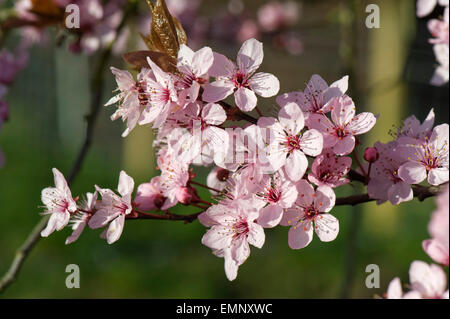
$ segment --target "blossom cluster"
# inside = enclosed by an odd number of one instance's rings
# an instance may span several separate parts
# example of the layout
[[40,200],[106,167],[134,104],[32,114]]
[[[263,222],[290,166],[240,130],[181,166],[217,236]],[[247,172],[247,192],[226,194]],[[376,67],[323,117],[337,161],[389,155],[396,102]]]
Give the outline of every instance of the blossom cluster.
[[[148,57],[148,68],[143,68],[135,79],[128,71],[112,68],[118,87],[118,92],[106,105],[118,104],[111,118],[126,121],[125,137],[138,125],[151,124],[156,130],[157,161],[161,174],[137,188],[136,197],[132,200],[134,182],[125,172],[121,173],[117,195],[113,191],[96,186],[96,193],[88,195],[88,201],[78,207],[59,171],[54,170],[56,188],[44,189],[42,199],[51,217],[43,236],[60,229],[73,217],[76,238],[87,223],[91,228],[107,227],[104,236],[110,244],[120,237],[126,218],[138,217],[143,211],[154,210],[165,212],[176,204],[196,205],[205,209],[198,217],[200,222],[209,228],[201,242],[212,249],[215,255],[224,258],[226,275],[231,280],[236,278],[238,267],[249,257],[251,245],[261,248],[265,240],[264,229],[280,225],[289,227],[288,244],[293,250],[305,247],[312,241],[314,231],[321,241],[327,242],[335,239],[339,231],[339,222],[330,212],[335,204],[336,197],[333,189],[349,182],[347,176],[353,160],[348,155],[354,150],[358,135],[366,133],[375,125],[376,117],[368,112],[357,113],[353,100],[346,94],[348,83],[347,76],[329,85],[318,75],[313,75],[303,91],[286,93],[278,96],[279,111],[277,117],[261,116],[256,119],[245,113],[257,109],[258,97],[267,98],[279,94],[280,81],[272,74],[257,71],[263,60],[263,44],[255,39],[248,39],[240,48],[235,62],[207,47],[194,51],[183,44],[178,52],[177,72],[167,73]],[[213,166],[207,182],[216,202],[210,203],[200,199],[195,188],[193,166]],[[249,123],[242,128],[227,125],[229,120],[247,119]],[[223,101],[228,98],[234,100],[235,107]],[[96,200],[97,194],[101,194],[101,200]]]
[[444,12],[442,18],[438,19],[430,19],[427,24],[428,29],[432,36],[432,38],[428,41],[433,45],[433,49],[436,59],[439,64],[435,71],[431,80],[431,84],[439,86],[449,82],[449,0],[417,0],[417,16],[421,18],[430,14],[438,4],[444,8]]
[[[386,295],[388,299],[449,299],[449,291],[447,287],[447,280],[445,271],[439,266],[435,264],[428,264],[422,261],[414,261],[411,265],[409,270],[410,284],[409,291],[405,293],[403,292],[400,278],[396,277],[389,284]],[[423,241],[422,245],[425,251],[435,262],[447,267],[449,266],[449,189],[446,185],[445,190],[436,198],[437,208],[433,213],[428,228],[432,239],[428,239]]]
[[430,185],[437,186],[449,182],[449,127],[447,123],[434,126],[435,116],[432,108],[427,117],[422,123],[413,115],[405,120],[402,127],[394,130],[391,135],[396,139],[385,144],[380,142],[375,143],[374,147],[379,152],[379,159],[371,165],[369,174],[368,193],[371,198],[375,198],[379,204],[389,200],[393,205],[414,199],[412,185],[420,184],[426,180]]

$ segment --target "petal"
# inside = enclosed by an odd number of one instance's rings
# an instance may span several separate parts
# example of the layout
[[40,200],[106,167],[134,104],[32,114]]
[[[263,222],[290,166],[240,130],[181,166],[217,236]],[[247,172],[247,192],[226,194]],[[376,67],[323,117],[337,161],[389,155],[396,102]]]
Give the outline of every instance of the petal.
[[435,168],[429,171],[428,176],[428,182],[432,185],[436,186],[440,185],[449,181],[449,168],[445,167],[441,167],[439,168]]
[[262,248],[264,244],[265,240],[265,235],[264,230],[262,226],[255,223],[251,223],[250,226],[250,231],[249,231],[247,239],[250,244],[258,248]]
[[413,290],[420,292],[423,297],[435,298],[440,296],[444,293],[446,286],[446,281],[447,281],[445,272],[438,266],[434,264],[430,265],[422,261],[414,261],[411,265],[409,272],[410,280],[411,285]]
[[333,215],[329,214],[320,214],[315,220],[315,231],[321,241],[325,242],[329,242],[334,240],[337,236],[339,232],[339,222]]
[[323,136],[319,131],[314,129],[310,129],[303,134],[300,140],[300,144],[302,151],[306,154],[310,156],[317,156],[321,154],[323,149]]
[[304,125],[304,117],[303,113],[297,103],[289,103],[283,106],[278,115],[279,121],[284,130],[288,131],[292,135],[297,135],[303,129]]
[[280,83],[277,77],[272,74],[268,73],[260,73],[255,74],[250,78],[249,83],[251,89],[257,94],[263,97],[271,97],[276,95],[279,91],[280,87]]
[[418,0],[417,2],[417,6],[416,13],[418,17],[424,17],[431,13],[436,5],[437,4],[437,0]]
[[47,225],[45,229],[41,231],[41,236],[43,237],[47,237],[56,230],[56,226],[58,217],[56,215],[58,214],[52,214],[49,219]]
[[120,194],[124,197],[130,196],[134,189],[134,180],[128,175],[127,175],[125,171],[121,171],[120,174],[118,186],[118,190]]
[[402,287],[401,286],[401,282],[399,278],[397,277],[390,282],[386,293],[387,295],[387,299],[401,299],[403,295]]
[[304,207],[310,206],[313,202],[314,200],[314,196],[315,192],[313,186],[307,182],[307,181],[303,179],[296,183],[296,185],[298,193],[298,197],[297,202],[296,202],[299,206]]
[[225,272],[228,280],[233,281],[237,276],[239,266],[238,265],[231,257],[231,254],[229,253],[227,254],[225,254]]
[[236,68],[235,64],[231,61],[225,56],[221,54],[214,52],[213,54],[214,58],[214,62],[209,70],[209,74],[214,77],[232,77]]
[[352,152],[355,146],[355,137],[351,135],[349,135],[340,140],[333,146],[333,150],[335,154],[341,156],[349,154]]
[[335,205],[336,196],[332,188],[328,186],[321,186],[317,188],[316,192],[316,196],[314,200],[315,206],[316,207],[318,208],[320,212],[329,212]]
[[290,179],[295,182],[300,180],[304,175],[308,166],[308,161],[304,153],[300,151],[296,150],[296,151],[292,152],[286,160],[285,171],[289,178]]
[[70,244],[76,241],[79,237],[84,229],[86,225],[86,223],[84,222],[80,222],[78,226],[68,238],[66,239],[65,244]]
[[232,94],[235,88],[234,84],[231,81],[227,80],[219,80],[214,82],[206,84],[202,96],[203,101],[208,102],[215,102],[220,101]]
[[425,167],[420,163],[410,161],[405,163],[398,169],[398,173],[399,177],[409,184],[417,184],[421,182],[427,177],[427,173]]
[[226,248],[230,245],[231,241],[231,237],[226,234],[230,233],[231,235],[230,229],[221,225],[213,225],[202,238],[202,244],[212,249],[222,249]]
[[334,99],[335,106],[331,112],[331,117],[334,123],[340,126],[344,126],[351,122],[351,121],[355,115],[355,106],[352,99],[349,96],[345,95]]
[[356,135],[363,134],[367,132],[372,129],[376,122],[376,118],[373,114],[368,112],[364,112],[359,114],[352,119],[347,127],[351,133],[351,134]]
[[388,189],[388,198],[390,202],[394,205],[397,205],[403,202],[412,200],[413,198],[413,191],[410,184],[403,182],[399,182],[394,184]]
[[240,87],[234,94],[236,106],[240,109],[245,112],[248,112],[254,109],[257,104],[257,98],[254,92],[244,87]]
[[434,239],[428,239],[430,240],[425,240],[422,242],[422,246],[424,250],[434,261],[443,265],[447,265],[448,267],[449,261],[449,252],[438,240]]
[[257,221],[260,226],[267,228],[272,228],[278,225],[282,217],[283,211],[283,210],[279,205],[275,205],[271,204],[273,205],[269,205],[261,210]]
[[250,248],[248,243],[246,239],[242,238],[235,240],[232,241],[231,252],[231,254],[232,258],[236,261],[237,265],[240,265],[245,262],[245,260],[249,257],[250,253]]
[[113,74],[115,75],[117,84],[120,91],[126,91],[130,89],[134,86],[135,82],[133,76],[127,71],[122,70],[112,67],[110,68]]
[[124,214],[121,214],[111,222],[107,230],[106,237],[108,244],[111,244],[117,241],[120,237],[124,228],[125,216]]
[[207,74],[212,65],[214,61],[214,57],[213,52],[210,47],[203,47],[203,48],[199,50],[193,55],[192,64],[193,73],[198,76],[201,76]]
[[225,111],[221,105],[213,103],[208,103],[203,107],[202,112],[202,118],[207,124],[214,125],[219,125],[223,123],[227,118],[226,112]]
[[238,53],[237,58],[237,62],[238,66],[241,71],[246,71],[246,73],[252,73],[261,65],[263,58],[263,44],[256,39],[252,38],[245,41],[241,47]]
[[289,229],[288,236],[288,244],[291,249],[300,249],[306,247],[312,240],[313,236],[313,232],[312,223],[308,221],[303,224],[299,222],[297,225],[293,226]]

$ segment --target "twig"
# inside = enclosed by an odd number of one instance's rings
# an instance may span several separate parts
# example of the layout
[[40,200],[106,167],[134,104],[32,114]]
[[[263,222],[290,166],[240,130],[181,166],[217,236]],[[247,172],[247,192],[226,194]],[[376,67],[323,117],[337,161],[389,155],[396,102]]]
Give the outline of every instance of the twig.
[[[85,158],[91,145],[96,121],[101,105],[102,92],[104,84],[103,75],[112,52],[112,48],[113,42],[103,52],[101,56],[91,84],[92,94],[90,104],[90,114],[86,116],[87,122],[86,137],[73,166],[70,174],[68,178],[68,185],[72,183],[80,171]],[[4,292],[5,289],[15,281],[22,266],[30,252],[41,238],[40,234],[47,224],[48,216],[44,216],[34,228],[20,248],[16,252],[15,256],[8,270],[0,281],[0,293]],[[117,35],[121,32],[129,16],[134,10],[136,3],[132,2],[128,7],[125,12],[121,22],[117,29]]]

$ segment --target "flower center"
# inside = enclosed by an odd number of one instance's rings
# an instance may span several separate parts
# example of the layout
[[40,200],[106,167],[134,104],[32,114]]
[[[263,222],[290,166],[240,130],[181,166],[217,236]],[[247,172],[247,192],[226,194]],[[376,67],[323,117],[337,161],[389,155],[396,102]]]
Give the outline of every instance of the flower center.
[[238,238],[244,236],[246,236],[249,231],[249,227],[247,221],[243,219],[239,219],[233,226],[232,228],[234,233],[233,238]]
[[272,188],[268,188],[270,189],[266,189],[265,198],[269,203],[277,203],[281,198],[281,193],[278,189]]
[[241,88],[239,87],[244,87],[248,88],[249,87],[248,82],[247,76],[243,73],[240,71],[238,71],[234,76],[233,81],[236,87]]
[[300,148],[300,138],[301,137],[297,136],[290,135],[286,137],[286,144],[285,144],[289,152],[290,153],[294,151],[295,150],[299,150]]
[[314,220],[320,213],[314,206],[311,206],[304,209],[305,214],[305,218],[310,220]]
[[335,129],[335,133],[339,140],[340,140],[346,136],[347,134],[346,130],[342,127],[338,127]]

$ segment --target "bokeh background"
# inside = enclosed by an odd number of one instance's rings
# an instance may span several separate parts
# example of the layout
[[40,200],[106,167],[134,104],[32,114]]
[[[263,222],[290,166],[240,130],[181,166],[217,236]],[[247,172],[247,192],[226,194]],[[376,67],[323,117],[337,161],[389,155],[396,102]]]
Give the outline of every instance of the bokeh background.
[[[66,229],[41,240],[30,254],[16,282],[0,297],[11,298],[340,298],[370,298],[385,291],[390,280],[397,275],[407,282],[409,265],[415,259],[431,262],[421,247],[421,240],[428,238],[427,229],[430,213],[435,207],[433,198],[421,203],[415,200],[396,207],[369,203],[355,207],[337,207],[332,211],[340,220],[341,230],[337,239],[329,244],[315,240],[305,249],[294,251],[287,246],[287,228],[281,227],[266,230],[266,243],[261,250],[252,249],[251,256],[239,270],[238,278],[231,283],[226,279],[223,268],[223,259],[217,258],[199,242],[206,229],[196,221],[190,224],[166,221],[127,221],[121,240],[112,245],[99,238],[100,231],[86,230],[75,244],[67,246],[63,244],[70,231]],[[273,46],[270,41],[264,41],[265,58],[261,70],[273,73],[281,80],[281,93],[302,89],[313,73],[319,74],[330,83],[349,73],[351,81],[349,93],[355,101],[358,111],[368,110],[380,115],[377,125],[364,139],[368,143],[390,141],[389,131],[411,113],[423,120],[431,107],[435,108],[438,123],[447,122],[449,105],[448,84],[443,87],[434,87],[428,84],[436,64],[425,20],[415,18],[415,0],[363,1],[304,1],[299,2],[302,14],[292,29],[301,34],[301,54],[290,54]],[[53,183],[51,168],[55,166],[67,175],[83,140],[85,128],[84,115],[89,111],[89,77],[97,58],[73,54],[50,39],[49,46],[32,48],[30,63],[21,73],[8,95],[11,114],[0,135],[0,145],[7,157],[7,164],[0,171],[0,274],[7,270],[15,252],[41,217],[40,190]],[[72,194],[82,194],[93,189],[94,184],[115,189],[120,170],[124,169],[139,185],[157,174],[152,147],[152,130],[148,127],[138,127],[125,139],[119,137],[124,127],[120,121],[112,122],[108,119],[114,109],[102,108],[96,128],[93,145],[72,188]],[[365,285],[365,267],[370,264],[378,264],[381,272],[381,289],[367,289]],[[366,29],[366,6],[369,2],[380,6],[381,29]],[[81,288],[67,290],[65,269],[68,264],[78,264],[81,272]],[[205,17],[230,8],[229,1],[204,0],[199,11]],[[233,58],[240,46],[234,42],[206,40],[206,45]],[[106,103],[115,87],[114,77],[105,71],[106,86],[102,101]],[[241,1],[249,16],[255,16],[258,8],[267,1]],[[343,196],[363,191],[356,185],[346,185],[337,194]],[[269,112],[275,103],[274,99],[259,99],[261,108]],[[137,34],[129,40],[128,50],[140,46]],[[109,62],[118,68],[126,68],[119,55]],[[181,214],[195,212],[192,208],[178,207],[173,211]],[[197,181],[205,181],[207,170],[199,168]],[[436,9],[432,14],[436,17],[443,13]],[[143,14],[149,14],[142,5]]]

